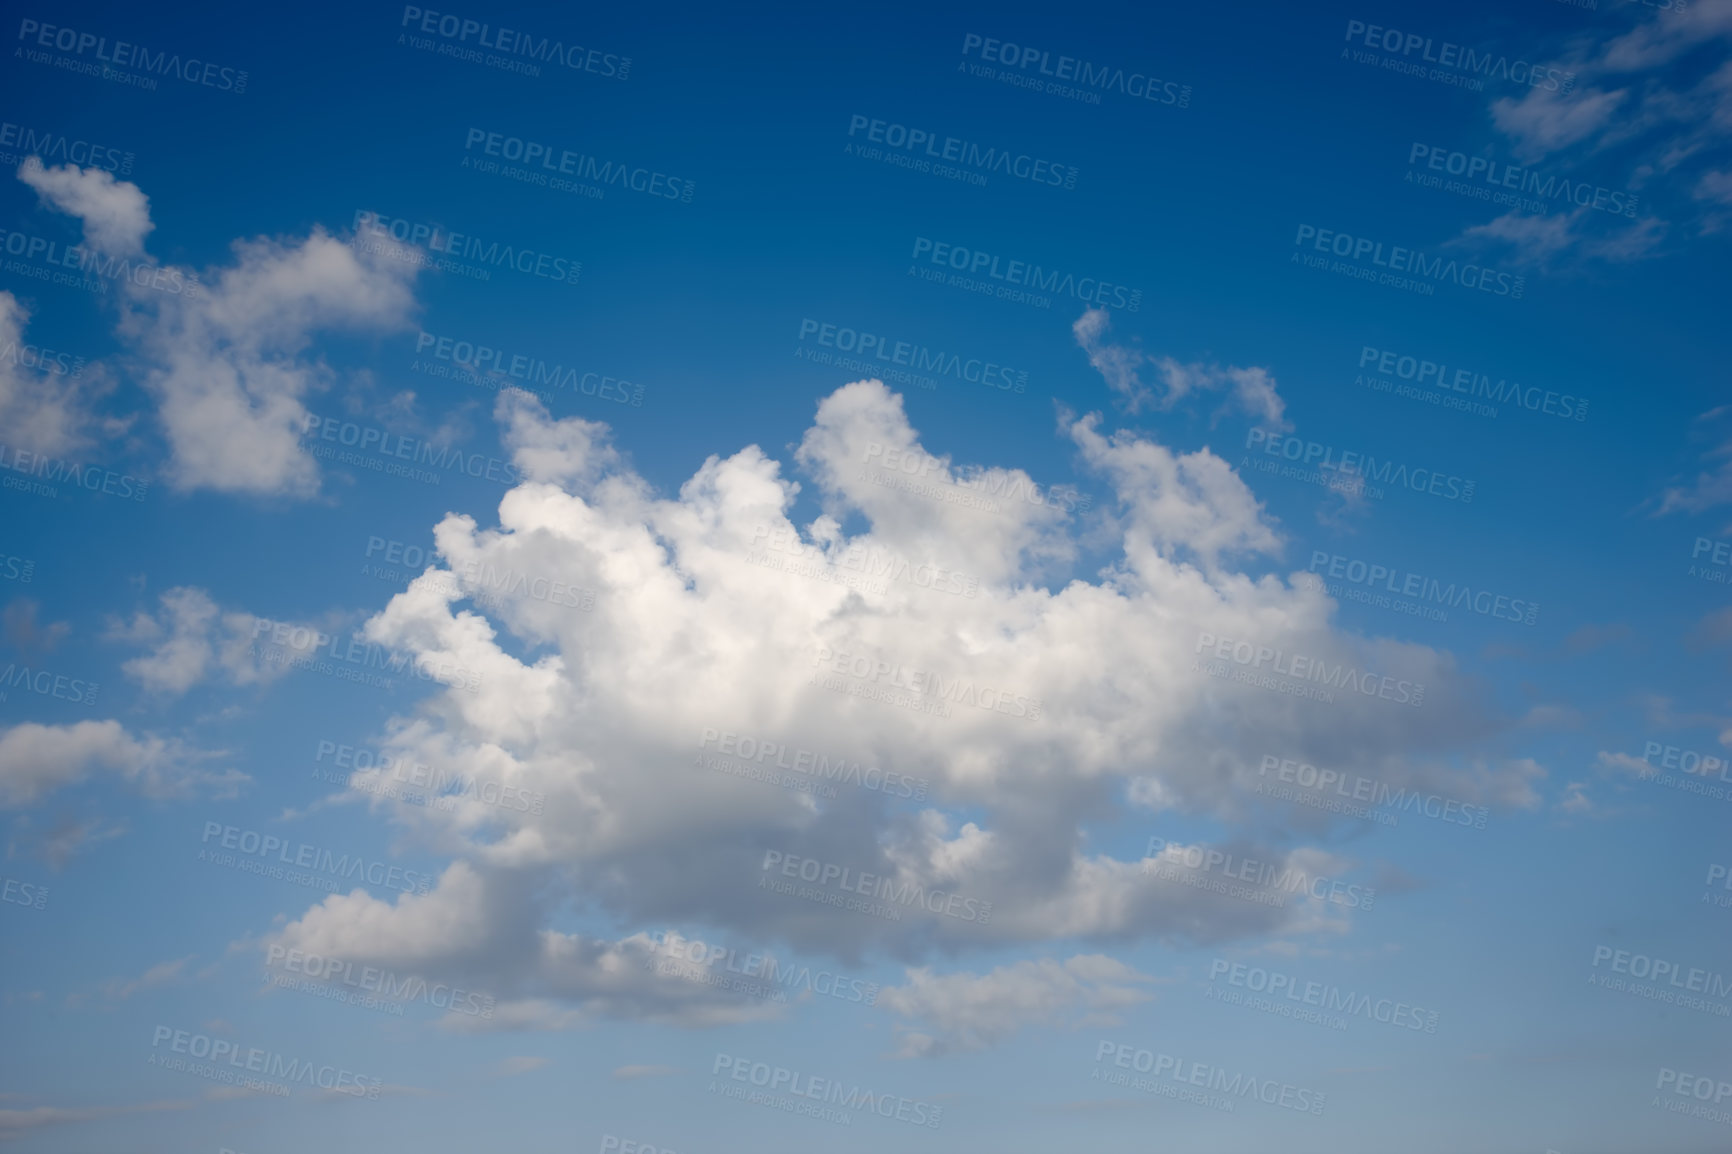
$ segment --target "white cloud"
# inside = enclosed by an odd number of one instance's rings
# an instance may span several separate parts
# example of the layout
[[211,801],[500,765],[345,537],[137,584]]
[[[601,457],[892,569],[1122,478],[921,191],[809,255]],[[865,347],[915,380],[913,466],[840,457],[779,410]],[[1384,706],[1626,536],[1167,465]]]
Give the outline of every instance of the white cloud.
[[[268,660],[255,643],[256,623],[262,619],[245,612],[221,609],[204,588],[184,586],[167,590],[160,597],[160,614],[138,612],[127,623],[112,619],[104,635],[106,640],[152,647],[149,653],[122,663],[123,672],[146,689],[167,696],[180,695],[219,671],[224,684],[237,686],[268,683],[292,669],[289,660]],[[312,626],[296,626],[310,643],[301,650],[310,649],[318,633]],[[277,647],[285,658],[303,655],[289,647]]]
[[179,741],[149,735],[134,737],[116,720],[91,721],[51,726],[26,721],[0,731],[0,807],[15,808],[28,805],[59,789],[80,782],[97,772],[114,774],[145,795],[160,798],[185,796],[201,791],[228,797],[250,777],[235,770],[209,771],[197,764],[217,756],[189,748]]
[[27,366],[23,363],[29,313],[10,291],[0,291],[0,396],[0,428],[6,444],[50,457],[77,453],[89,443],[88,428],[92,421],[93,377],[81,374],[79,378]]
[[536,927],[542,911],[528,895],[536,878],[507,871],[490,870],[459,861],[450,866],[428,894],[400,894],[393,905],[359,890],[329,897],[261,942],[261,950],[274,945],[401,973],[455,975],[478,982],[474,989],[499,1000],[489,1018],[449,1014],[443,1024],[450,1029],[469,1031],[573,1029],[610,1017],[700,1027],[779,1017],[779,1005],[747,1002],[700,982],[662,974],[650,966],[656,944],[644,933],[611,942]]
[[173,452],[168,478],[178,489],[308,497],[318,491],[318,464],[302,444],[308,397],[326,388],[334,375],[324,363],[306,354],[313,332],[324,330],[392,331],[405,325],[412,309],[411,264],[362,255],[317,227],[302,241],[253,240],[234,243],[235,262],[207,279],[205,290],[190,298],[135,290],[122,331],[147,363],[143,382],[159,402],[159,415]]
[[1587,782],[1568,782],[1565,788],[1565,796],[1557,803],[1560,810],[1572,816],[1585,816],[1595,811],[1595,805],[1587,794]]
[[[718,935],[846,959],[984,951],[1056,940],[1209,942],[1342,932],[1347,909],[1305,898],[1282,907],[1232,900],[1166,880],[1088,844],[1088,828],[1132,783],[1173,810],[1231,821],[1247,816],[1258,757],[1270,750],[1490,804],[1520,804],[1537,767],[1495,763],[1452,771],[1448,751],[1481,748],[1500,728],[1444,652],[1337,629],[1332,601],[1315,589],[1238,571],[1236,559],[1268,560],[1282,543],[1249,489],[1223,459],[1104,429],[1097,415],[1067,421],[1083,467],[1111,491],[1121,549],[1096,579],[1041,580],[1077,554],[1067,513],[1028,501],[991,515],[860,479],[872,444],[929,456],[928,484],[948,484],[967,467],[924,447],[894,392],[864,381],[825,396],[795,455],[824,513],[803,526],[788,519],[799,487],[755,445],[705,460],[674,496],[661,497],[609,447],[603,426],[553,418],[523,394],[503,394],[496,413],[527,480],[502,497],[496,528],[453,513],[434,528],[442,571],[420,577],[363,627],[369,641],[481,674],[478,692],[439,692],[379,735],[385,751],[451,774],[546,798],[538,813],[489,804],[471,791],[443,810],[369,794],[368,803],[432,849],[457,858],[433,892],[386,902],[360,892],[328,898],[277,932],[282,943],[358,962],[438,974],[501,998],[492,1023],[451,1018],[447,1028],[570,1028],[610,1015],[699,1025],[751,1019],[772,1009],[644,970],[648,938],[571,935],[546,928],[556,904],[576,900],[625,926],[703,924]],[[927,779],[932,791],[920,805],[847,786],[826,802],[693,766],[705,729],[725,729]],[[1193,668],[1205,632],[1425,685],[1423,709],[1343,691],[1330,705],[1216,680]],[[768,850],[806,857],[992,905],[987,921],[905,911],[900,921],[853,914],[759,889]],[[813,678],[823,648],[1044,704],[1037,718],[998,711],[995,695],[951,703],[949,717],[828,690]],[[1284,868],[1351,876],[1357,863],[1307,847],[1251,841],[1233,851]],[[929,563],[972,575],[972,596],[926,588],[914,576]],[[590,612],[535,593],[535,582],[551,578],[597,592]],[[353,775],[361,789],[384,783],[376,769]],[[1328,817],[1287,814],[1310,830]],[[466,598],[490,591],[486,614]]]
[[1589,227],[1599,223],[1598,215],[1585,206],[1569,212],[1547,215],[1527,214],[1512,210],[1484,224],[1467,227],[1457,242],[1491,242],[1505,247],[1514,261],[1545,266],[1563,253],[1572,251],[1613,262],[1626,262],[1648,256],[1658,245],[1667,231],[1664,222],[1650,215],[1608,231]]
[[135,184],[116,180],[112,174],[97,167],[81,168],[74,164],[46,169],[37,157],[27,157],[18,170],[18,178],[36,191],[43,204],[82,220],[86,245],[102,254],[129,259],[143,256],[145,236],[154,228],[149,216],[149,200]]
[[[308,397],[326,388],[335,374],[307,350],[316,331],[390,332],[406,325],[413,310],[414,263],[359,252],[316,226],[304,240],[244,239],[233,243],[233,262],[199,279],[188,270],[166,281],[185,291],[159,291],[126,278],[119,331],[142,363],[142,383],[153,395],[171,451],[167,479],[177,488],[306,498],[319,491],[318,464],[302,445]],[[111,255],[148,261],[142,242],[151,228],[147,200],[137,188],[93,167],[45,170],[27,163],[19,173],[51,207],[81,218],[89,243]]]
[[183,974],[185,966],[192,960],[192,954],[184,957],[163,962],[149,968],[144,973],[133,979],[112,979],[102,983],[102,992],[113,1000],[123,1000],[139,992],[168,984],[179,979]]
[[[1603,166],[1609,156],[1626,172],[1630,187],[1661,188],[1651,177],[1676,174],[1669,184],[1694,187],[1696,206],[1684,201],[1667,208],[1696,209],[1695,229],[1704,233],[1722,230],[1727,216],[1714,197],[1716,170],[1724,170],[1732,130],[1732,0],[1695,0],[1685,8],[1650,12],[1628,32],[1606,39],[1582,39],[1574,51],[1555,64],[1577,77],[1570,92],[1534,87],[1519,97],[1502,97],[1491,104],[1492,123],[1509,139],[1517,158],[1525,163],[1571,158]],[[1650,254],[1666,227],[1648,205],[1639,226],[1601,244],[1591,255],[1613,260],[1636,259]],[[1596,215],[1580,222],[1576,231],[1587,241],[1603,219]],[[1692,164],[1707,170],[1692,179],[1681,170]]]
[[[1732,432],[1723,432],[1720,439],[1703,454],[1703,466],[1692,482],[1668,486],[1660,496],[1654,515],[1661,516],[1676,512],[1698,513],[1732,502]],[[1699,415],[1694,423],[1700,428],[1707,429],[1732,419],[1732,405],[1718,407]]]
[[984,1050],[1004,1042],[1026,1025],[1039,1025],[1075,1028],[1118,1025],[1118,1012],[1147,1001],[1151,996],[1142,986],[1153,979],[1112,958],[1097,954],[1074,956],[1063,962],[1049,958],[997,967],[986,974],[958,973],[939,976],[926,967],[908,969],[906,985],[881,990],[878,1003],[904,1018],[917,1020],[919,1027],[898,1024],[899,1058],[934,1057],[956,1052]]
[[546,1067],[551,1063],[551,1059],[539,1056],[513,1056],[500,1063],[497,1072],[500,1076],[517,1076],[533,1072]]
[[128,829],[127,823],[109,824],[101,817],[79,819],[64,814],[48,828],[38,833],[28,815],[20,815],[15,821],[8,840],[7,857],[20,853],[40,857],[57,870],[62,868],[74,857],[102,843],[122,836]]
[[[1123,396],[1126,412],[1135,413],[1147,405],[1166,412],[1194,393],[1227,390],[1238,408],[1265,427],[1277,430],[1290,429],[1274,377],[1265,369],[1197,363],[1184,364],[1169,356],[1150,357],[1139,350],[1105,341],[1111,323],[1106,308],[1097,308],[1086,311],[1073,325],[1073,335],[1095,369],[1100,372],[1111,389]],[[1159,394],[1141,379],[1138,369],[1151,364],[1158,375],[1163,389]]]
[[1278,553],[1281,541],[1263,516],[1263,506],[1231,465],[1206,449],[1179,455],[1157,443],[1124,430],[1103,437],[1098,416],[1075,420],[1068,431],[1089,463],[1109,478],[1126,508],[1124,526],[1126,558],[1172,561],[1183,555],[1197,558],[1208,572],[1218,572],[1223,557]]
[[1503,97],[1492,103],[1492,115],[1495,126],[1515,141],[1517,154],[1522,160],[1533,161],[1592,137],[1605,129],[1628,95],[1624,89],[1565,94],[1536,87],[1519,97]]
[[1601,751],[1596,755],[1595,766],[1604,773],[1616,776],[1630,776],[1643,780],[1655,776],[1659,770],[1650,763],[1635,756],[1615,751]]
[[1146,359],[1141,351],[1107,343],[1102,339],[1110,326],[1110,316],[1104,308],[1086,310],[1073,325],[1073,334],[1079,346],[1087,353],[1091,366],[1101,373],[1110,387],[1124,398],[1127,409],[1132,412],[1154,399],[1152,392],[1136,372]]
[[189,1100],[162,1100],[121,1105],[66,1107],[39,1106],[25,1109],[0,1109],[0,1142],[16,1139],[48,1127],[136,1114],[191,1109],[195,1103]]

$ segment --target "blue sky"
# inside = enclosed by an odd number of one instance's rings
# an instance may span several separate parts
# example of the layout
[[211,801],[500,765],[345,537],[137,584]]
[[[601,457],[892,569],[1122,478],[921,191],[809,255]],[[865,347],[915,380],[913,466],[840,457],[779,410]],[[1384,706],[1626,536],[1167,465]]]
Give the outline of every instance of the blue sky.
[[0,1140],[23,1150],[570,1150],[1140,1149],[1155,1140],[1213,1152],[1722,1150],[1732,1105],[1729,800],[1732,486],[1723,285],[1732,208],[1732,4],[1509,6],[988,8],[309,8],[287,15],[79,4],[14,13],[0,113],[0,614],[0,824],[7,845],[0,917]]

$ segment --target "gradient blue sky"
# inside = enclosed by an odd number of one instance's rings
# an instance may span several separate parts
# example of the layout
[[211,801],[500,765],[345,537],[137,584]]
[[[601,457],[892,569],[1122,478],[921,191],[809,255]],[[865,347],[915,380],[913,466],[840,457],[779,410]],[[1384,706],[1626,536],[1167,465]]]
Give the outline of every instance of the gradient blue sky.
[[[1727,801],[1642,778],[1650,741],[1722,757],[1732,748],[1727,564],[1691,572],[1732,536],[1732,429],[1725,411],[1732,4],[603,8],[532,6],[464,15],[632,58],[627,79],[552,68],[531,78],[403,45],[402,8],[67,5],[15,9],[22,19],[214,61],[249,73],[245,93],[164,80],[156,92],[8,54],[0,122],[133,153],[150,263],[200,271],[209,311],[113,286],[105,297],[0,270],[23,341],[86,359],[78,385],[3,364],[6,453],[29,448],[32,412],[77,427],[43,452],[152,480],[145,499],[0,491],[1,555],[33,562],[30,581],[5,577],[6,664],[100,683],[94,705],[0,686],[0,792],[8,880],[48,889],[43,908],[0,904],[0,1142],[45,1151],[595,1150],[608,1134],[683,1153],[841,1149],[1680,1153],[1726,1148],[1726,1123],[1656,1108],[1662,1069],[1732,1081],[1728,1018],[1598,987],[1597,946],[1732,975],[1731,911],[1704,898],[1711,866],[1728,863]],[[597,591],[595,611],[508,629],[495,614],[501,661],[564,655],[546,699],[491,681],[465,714],[466,694],[409,681],[385,691],[301,671],[264,677],[244,649],[252,618],[302,622],[348,636],[402,590],[364,570],[372,538],[433,547],[433,527],[452,512],[497,527],[506,485],[447,472],[436,486],[318,461],[313,486],[192,397],[251,354],[244,333],[271,330],[243,398],[518,460],[533,515],[569,520],[567,544],[524,546]],[[811,363],[803,320],[994,360],[1027,372],[1021,395],[944,377],[935,390],[892,388],[919,444],[953,462],[1077,486],[1091,504],[1074,515],[1025,510],[1018,555],[989,517],[863,487],[837,444],[900,427],[864,374]],[[834,588],[684,538],[712,499],[750,533],[746,475],[697,472],[755,445],[798,485],[793,524],[833,512],[846,533],[986,573],[967,625],[944,637],[950,597],[906,591],[845,605]],[[739,998],[613,986],[579,961],[553,975],[514,952],[539,931],[568,944],[672,931],[852,974],[885,990],[877,1006],[821,1000],[756,1018]],[[997,863],[942,868],[932,852],[910,874],[994,900],[994,933],[765,901],[753,866],[766,847],[872,868],[865,848],[976,824],[1000,838]],[[481,758],[483,734],[514,709],[542,711],[499,741],[550,800],[547,817],[484,813],[464,828],[313,778],[317,743],[449,740]],[[582,261],[575,285],[501,271],[405,278],[354,259],[250,295],[241,273],[271,265],[268,249],[233,247],[273,237],[278,257],[320,230],[347,243],[362,209]],[[894,706],[797,687],[823,637],[927,668],[935,651],[1019,681],[1049,706],[1041,721],[989,715],[946,727]],[[802,735],[934,782],[926,803],[853,799],[797,815],[778,790],[690,769],[703,727]],[[1343,706],[1237,686],[1191,672],[1192,638],[1205,630],[1293,651],[1353,655],[1428,683],[1426,703]],[[492,1029],[411,1004],[400,1018],[267,987],[270,944],[338,940],[357,959],[498,994]],[[1373,909],[1313,908],[1287,918],[1180,887],[1137,882],[1151,836],[1323,871],[1376,889]],[[443,878],[429,900],[336,898],[196,860],[214,820]],[[215,1093],[216,1084],[147,1064],[161,1024],[378,1076],[380,1101]],[[515,428],[490,392],[411,369],[421,331],[483,343],[643,385],[641,406],[567,392]],[[1260,759],[1276,754],[1449,796],[1489,811],[1482,831],[1404,815],[1392,828],[1257,799]],[[709,1091],[718,1052],[944,1105],[942,1128],[857,1115],[848,1128],[719,1099]],[[1220,1004],[1206,996],[1215,959],[1236,960],[1437,1010],[1435,1035],[1356,1020],[1343,1032]],[[911,276],[917,237],[1141,289],[1138,310],[1110,309],[1093,344],[1077,299],[1048,309]],[[1331,609],[1296,593],[1319,551],[1540,604],[1532,627],[1453,610],[1446,623],[1344,600]],[[1314,1116],[1248,1102],[1233,1114],[1091,1080],[1103,1039],[1327,1093]],[[1381,501],[1349,501],[1244,464],[1248,439],[1273,433],[1475,481],[1472,503],[1391,490]],[[1504,208],[1406,180],[1416,142],[1641,197],[1636,216]],[[690,204],[610,188],[598,201],[463,166],[471,129],[593,152],[694,184]],[[1592,402],[1581,422],[1500,405],[1495,418],[1453,411],[1356,384],[1367,347],[1438,360]],[[992,175],[983,188],[847,154],[851,116],[1047,158],[1078,170],[1073,189]],[[1303,267],[1301,225],[1396,244],[1526,277],[1521,300],[1440,283],[1432,296]],[[1189,86],[1187,108],[1105,93],[1097,106],[968,74],[970,33]],[[1481,92],[1367,65],[1350,21],[1538,62],[1575,74],[1570,94],[1492,79]],[[0,182],[0,229],[78,244],[80,211],[17,178]],[[1078,863],[1120,863],[1131,879],[1106,883]],[[390,643],[413,650],[428,635],[403,624]]]

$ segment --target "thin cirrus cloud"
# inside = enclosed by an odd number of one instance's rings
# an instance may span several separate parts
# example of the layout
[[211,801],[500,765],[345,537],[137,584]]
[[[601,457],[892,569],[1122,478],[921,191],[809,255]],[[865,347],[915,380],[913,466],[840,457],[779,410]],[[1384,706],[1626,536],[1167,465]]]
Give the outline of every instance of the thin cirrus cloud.
[[1615,262],[1656,256],[1670,229],[1666,217],[1691,218],[1695,232],[1720,232],[1732,217],[1732,4],[1725,0],[1702,0],[1649,13],[1627,31],[1604,40],[1582,39],[1557,62],[1560,70],[1576,74],[1572,87],[1535,85],[1519,97],[1500,97],[1489,104],[1490,119],[1522,163],[1560,166],[1546,175],[1596,183],[1586,172],[1593,169],[1620,174],[1597,182],[1642,193],[1643,206],[1636,219],[1609,218],[1586,207],[1539,217],[1514,210],[1466,231],[1460,241],[1500,244],[1517,260],[1543,265],[1566,254]]
[[[1127,412],[1134,413],[1145,407],[1167,411],[1192,394],[1226,390],[1236,408],[1266,427],[1282,432],[1291,428],[1274,377],[1264,368],[1180,362],[1169,356],[1151,357],[1138,349],[1106,340],[1111,323],[1107,309],[1097,307],[1086,311],[1072,326],[1073,337],[1111,389],[1118,393]],[[1142,379],[1140,369],[1149,365],[1160,384],[1159,391]]]

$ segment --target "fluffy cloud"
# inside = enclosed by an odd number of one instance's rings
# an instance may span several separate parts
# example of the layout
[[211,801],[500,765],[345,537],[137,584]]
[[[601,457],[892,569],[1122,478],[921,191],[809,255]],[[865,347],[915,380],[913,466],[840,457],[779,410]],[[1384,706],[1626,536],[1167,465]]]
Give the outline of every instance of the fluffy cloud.
[[59,789],[83,781],[96,772],[113,774],[149,797],[178,797],[204,790],[227,796],[250,778],[236,770],[210,771],[199,765],[216,755],[193,750],[179,742],[150,735],[134,737],[117,721],[104,719],[57,726],[25,722],[0,731],[0,807],[15,808],[28,805]]
[[382,901],[360,890],[330,897],[262,942],[261,949],[278,946],[403,974],[435,974],[472,983],[474,989],[498,1001],[488,1016],[448,1014],[445,1026],[470,1032],[509,1029],[570,1029],[611,1017],[695,1027],[713,1026],[778,1017],[778,1004],[744,1001],[681,972],[665,973],[656,967],[657,943],[644,933],[613,942],[539,928],[542,911],[531,896],[541,878],[521,872],[479,868],[460,860],[449,867],[428,894],[401,894],[394,903]]
[[[703,1023],[764,1010],[644,971],[647,938],[587,938],[546,929],[556,903],[574,899],[623,925],[711,926],[716,935],[848,959],[988,951],[1054,941],[1220,941],[1342,933],[1349,909],[1301,894],[1282,905],[1233,900],[1159,877],[1139,852],[1113,854],[1093,843],[1092,824],[1136,797],[1236,824],[1230,852],[1310,876],[1351,877],[1360,865],[1302,843],[1334,819],[1257,798],[1257,762],[1270,751],[1490,805],[1527,804],[1541,769],[1528,763],[1461,765],[1460,751],[1483,746],[1503,728],[1445,652],[1341,631],[1321,590],[1266,572],[1282,540],[1232,466],[1205,449],[1184,453],[1085,416],[1062,425],[1086,471],[1108,489],[1120,550],[1093,581],[1070,575],[1082,527],[1063,501],[1017,499],[990,510],[948,498],[990,480],[1001,494],[1034,481],[1016,468],[963,466],[924,445],[894,392],[862,381],[825,396],[795,455],[822,512],[803,526],[789,519],[800,487],[755,445],[705,460],[674,496],[660,496],[610,448],[603,425],[553,418],[524,393],[503,393],[495,413],[526,480],[503,497],[494,528],[452,513],[433,532],[444,569],[427,572],[364,626],[369,641],[481,674],[478,692],[439,692],[379,736],[389,755],[429,766],[450,804],[412,807],[387,797],[388,768],[356,772],[357,795],[430,848],[457,858],[433,892],[384,902],[361,892],[330,897],[281,930],[279,941],[349,959],[459,977],[502,998],[497,1024],[572,1025],[606,1014]],[[800,749],[929,781],[923,802],[844,784],[827,800],[718,772],[702,761],[724,731],[771,743],[791,766]],[[1208,676],[1210,635],[1425,686],[1421,708],[1341,689],[1326,703]],[[800,858],[875,877],[876,893],[941,895],[876,917],[773,892],[765,863]],[[919,485],[882,484],[872,474],[890,455],[916,462]],[[942,916],[949,895],[990,917]],[[499,803],[502,796],[538,798],[534,808]]]
[[[180,695],[219,670],[226,685],[249,685],[272,681],[292,668],[291,659],[305,654],[284,646],[280,661],[268,659],[274,651],[270,645],[256,646],[254,642],[257,617],[246,612],[222,610],[205,590],[191,586],[172,588],[161,595],[159,613],[137,612],[129,622],[111,620],[104,636],[107,640],[150,647],[149,653],[122,663],[123,672],[146,689],[164,695]],[[309,626],[300,626],[301,635],[316,640],[316,632]]]
[[0,426],[7,444],[47,456],[67,456],[87,446],[93,395],[92,378],[52,371],[52,366],[31,366],[24,363],[29,313],[10,292],[0,290]]
[[880,991],[879,1003],[902,1017],[916,1019],[923,1028],[899,1026],[899,1057],[935,1057],[954,1052],[981,1050],[998,1045],[1027,1025],[1082,1027],[1117,1025],[1117,1012],[1148,1001],[1151,996],[1142,986],[1153,979],[1112,958],[1099,955],[1076,955],[1063,962],[1049,958],[998,967],[986,974],[958,973],[939,976],[924,966],[907,971],[907,984]]
[[18,171],[18,178],[37,192],[42,204],[82,220],[85,244],[101,254],[125,258],[143,257],[145,236],[155,227],[149,217],[149,200],[138,187],[129,182],[117,181],[111,173],[96,167],[81,168],[71,163],[57,168],[45,168],[38,157],[27,157]]
[[305,399],[328,386],[332,370],[306,353],[313,333],[322,330],[392,331],[407,322],[413,299],[409,284],[414,266],[377,256],[363,256],[317,227],[299,242],[262,239],[234,244],[234,263],[207,280],[207,288],[195,296],[168,296],[135,289],[122,330],[147,362],[144,381],[159,403],[159,416],[173,453],[168,479],[178,488],[306,497],[317,491],[319,471],[301,439],[308,414]]
[[[142,363],[143,383],[157,401],[159,418],[172,452],[167,478],[178,489],[308,497],[318,492],[319,469],[302,444],[307,398],[327,387],[334,372],[307,351],[316,332],[335,330],[386,332],[405,326],[412,312],[414,264],[383,253],[363,254],[317,227],[300,240],[259,239],[234,242],[232,263],[198,278],[188,270],[166,281],[183,291],[159,291],[128,278],[119,331]],[[147,200],[136,186],[93,168],[42,169],[27,162],[19,174],[52,207],[81,219],[90,245],[114,256],[148,262],[142,242],[151,228]]]

